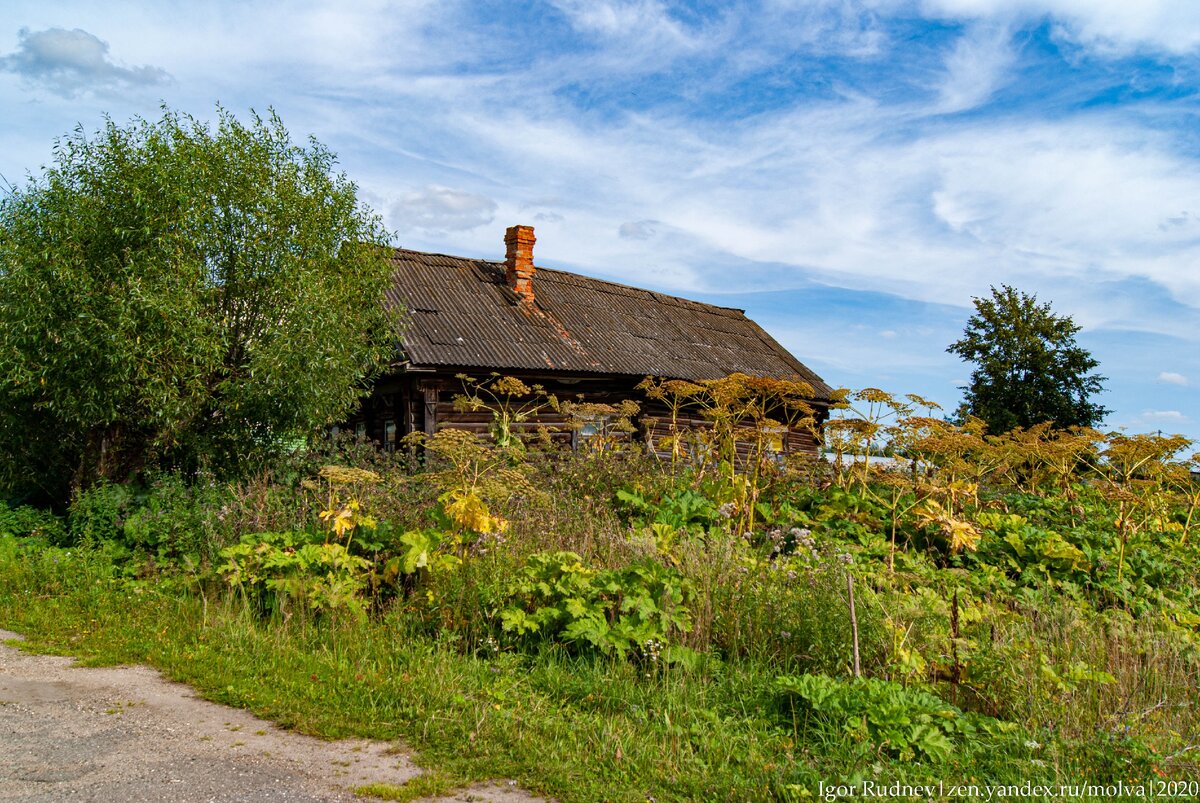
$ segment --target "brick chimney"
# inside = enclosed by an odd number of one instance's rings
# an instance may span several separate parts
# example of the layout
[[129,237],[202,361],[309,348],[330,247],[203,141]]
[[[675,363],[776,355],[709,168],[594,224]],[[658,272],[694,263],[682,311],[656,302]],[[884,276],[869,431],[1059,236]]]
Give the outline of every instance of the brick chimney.
[[536,240],[533,227],[518,225],[507,228],[505,237],[506,251],[505,265],[507,281],[522,303],[532,304],[534,300],[533,279],[535,268],[533,262],[533,247]]

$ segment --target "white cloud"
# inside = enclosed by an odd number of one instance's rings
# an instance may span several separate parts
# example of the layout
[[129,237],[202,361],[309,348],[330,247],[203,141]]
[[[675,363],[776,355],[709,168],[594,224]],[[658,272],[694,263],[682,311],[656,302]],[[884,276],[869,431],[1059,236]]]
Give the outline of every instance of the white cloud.
[[[820,54],[835,54],[859,59],[875,57],[882,53],[888,38],[878,7],[887,7],[889,2],[847,2],[843,0],[767,0],[755,15],[759,23],[755,33],[761,38],[761,49],[776,55],[778,50],[803,50]],[[737,54],[744,63],[753,63],[756,55],[755,48],[745,48],[749,52]]]
[[[1200,211],[1200,177],[1169,137],[1111,112],[1083,113],[1049,122],[1025,119],[942,122],[935,117],[945,97],[888,108],[866,98],[834,99],[750,118],[735,125],[648,110],[613,120],[590,121],[534,92],[517,105],[497,101],[515,96],[501,88],[440,90],[445,105],[422,98],[413,109],[448,136],[426,150],[453,154],[452,172],[467,177],[459,189],[525,208],[536,197],[555,196],[554,212],[572,220],[562,241],[573,264],[602,266],[637,281],[647,263],[678,281],[677,291],[726,287],[728,260],[744,262],[743,279],[763,281],[762,289],[794,286],[810,277],[842,287],[885,291],[916,299],[963,306],[990,286],[1005,281],[1038,294],[1089,328],[1104,324],[1178,333],[1188,322],[1140,313],[1136,300],[1092,290],[1132,276],[1166,287],[1184,304],[1200,299],[1200,277],[1187,267],[1200,259],[1200,234],[1189,220]],[[915,129],[921,134],[897,139],[896,129]]]
[[643,240],[651,239],[657,232],[658,221],[652,220],[642,220],[622,223],[619,227],[618,232],[619,236],[626,239]]
[[641,41],[652,41],[686,47],[690,39],[688,32],[679,22],[672,18],[664,4],[655,0],[552,0],[551,4],[558,8],[576,29],[607,39],[629,41],[630,37],[636,37]]
[[1183,267],[1162,261],[1162,255],[1191,251],[1195,246],[1193,233],[1161,230],[1161,221],[1183,208],[1200,208],[1200,179],[1182,170],[1186,159],[1171,152],[1168,142],[1155,140],[1153,135],[1099,119],[1017,126],[994,125],[929,138],[909,149],[937,183],[930,196],[933,214],[955,234],[965,235],[975,248],[1001,249],[1009,261],[1058,264],[1062,269],[1076,272],[1096,266],[1144,275],[1185,292],[1199,287]]
[[495,200],[474,193],[433,185],[406,194],[391,206],[393,225],[400,230],[418,229],[439,232],[464,231],[491,223],[495,217],[498,207]]
[[1187,377],[1181,373],[1164,371],[1158,375],[1157,380],[1159,383],[1170,384],[1186,387],[1189,383]]
[[926,13],[954,18],[1036,18],[1048,15],[1058,23],[1058,32],[1065,38],[1102,51],[1122,52],[1137,48],[1150,48],[1176,53],[1192,52],[1200,43],[1200,5],[1183,0],[925,0],[921,4]]
[[1185,428],[1193,423],[1191,418],[1178,410],[1145,410],[1133,417],[1125,428],[1134,432],[1141,432],[1162,430],[1167,431],[1174,431],[1174,428]]
[[970,109],[986,101],[1001,83],[1016,57],[1010,43],[1011,32],[1008,24],[998,23],[975,24],[957,42],[945,60],[946,75],[939,89],[940,97],[938,112],[949,113]]
[[22,28],[18,35],[19,44],[16,51],[0,59],[0,69],[14,73],[33,83],[41,85],[60,95],[72,97],[82,91],[130,86],[147,86],[170,81],[170,76],[161,68],[152,66],[122,67],[110,59],[108,43],[82,29],[51,28],[39,31]]
[[592,73],[601,70],[610,74],[631,74],[662,70],[681,57],[709,51],[729,35],[719,20],[710,25],[688,26],[672,15],[666,5],[658,0],[551,0],[551,4],[563,14],[574,29],[589,37],[594,50],[589,53],[573,53],[569,59],[556,62],[556,69],[575,75],[580,70]]

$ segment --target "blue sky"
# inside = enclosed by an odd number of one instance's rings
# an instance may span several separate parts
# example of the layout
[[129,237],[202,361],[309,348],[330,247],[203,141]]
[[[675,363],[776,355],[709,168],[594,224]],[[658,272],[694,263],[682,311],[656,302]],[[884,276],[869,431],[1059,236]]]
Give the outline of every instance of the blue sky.
[[48,162],[54,138],[76,128],[156,114],[160,103],[206,118],[218,102],[238,114],[275,107],[295,136],[314,135],[340,155],[342,165],[405,247],[501,259],[503,229],[518,222],[537,227],[536,262],[742,308],[832,384],[922,393],[953,409],[970,369],[943,349],[961,333],[975,297],[1008,282],[1074,317],[1108,380],[1106,427],[1200,435],[1200,104],[1200,4],[1186,0],[839,0],[669,3],[644,0],[497,2],[84,3],[5,0],[0,34],[0,176],[16,184]]

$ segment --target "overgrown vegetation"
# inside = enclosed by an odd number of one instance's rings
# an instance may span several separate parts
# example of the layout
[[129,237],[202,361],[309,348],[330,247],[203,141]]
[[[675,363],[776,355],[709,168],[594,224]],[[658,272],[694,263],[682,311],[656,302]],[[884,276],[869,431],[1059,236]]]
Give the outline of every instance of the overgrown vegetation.
[[218,107],[215,127],[165,108],[160,120],[107,125],[93,136],[80,129],[56,142],[53,164],[20,188],[7,188],[0,196],[0,495],[64,507],[71,492],[154,468],[194,471],[199,465],[232,477],[264,464],[289,444],[345,417],[367,388],[364,381],[393,355],[395,337],[382,294],[392,274],[381,220],[359,204],[354,183],[335,171],[336,157],[317,142],[296,145],[277,116],[253,117],[247,125]]
[[646,382],[646,389],[674,411],[700,411],[715,426],[691,432],[675,423],[654,457],[630,434],[573,454],[515,426],[524,404],[548,403],[540,391],[497,379],[472,397],[496,414],[495,440],[448,429],[420,441],[424,464],[336,437],[282,461],[271,471],[235,483],[166,473],[137,486],[100,483],[78,495],[64,518],[26,507],[0,508],[0,624],[31,635],[34,645],[109,661],[149,661],[213,696],[308,732],[406,739],[436,772],[437,785],[503,775],[565,800],[809,799],[833,785],[875,783],[1073,784],[1189,780],[1200,775],[1200,600],[1196,465],[1184,438],[1037,427],[988,436],[978,420],[948,424],[926,400],[867,389],[850,395],[824,433],[837,452],[832,462],[776,452],[778,427],[810,416],[795,388],[731,378],[708,384]]

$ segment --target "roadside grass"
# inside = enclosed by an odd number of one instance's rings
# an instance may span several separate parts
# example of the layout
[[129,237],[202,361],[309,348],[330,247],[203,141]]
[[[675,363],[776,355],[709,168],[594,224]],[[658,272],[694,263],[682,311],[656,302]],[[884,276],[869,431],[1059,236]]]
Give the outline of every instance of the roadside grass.
[[402,741],[430,773],[409,786],[360,788],[362,795],[407,801],[480,781],[509,778],[531,791],[571,801],[808,799],[819,784],[984,779],[992,783],[1062,780],[1121,772],[1122,746],[1103,736],[1093,745],[1041,745],[1018,732],[1000,743],[966,743],[943,763],[927,764],[877,749],[855,725],[803,733],[800,724],[781,721],[772,688],[778,671],[769,664],[706,657],[690,670],[674,667],[650,672],[635,662],[575,657],[552,645],[531,653],[501,651],[483,655],[467,652],[452,632],[436,638],[414,630],[401,614],[359,620],[348,616],[265,621],[250,614],[243,602],[229,592],[205,590],[180,577],[163,577],[154,582],[123,579],[104,556],[90,551],[21,546],[19,540],[0,536],[0,625],[26,634],[25,649],[77,656],[85,666],[144,662],[193,687],[207,699],[242,708],[297,731],[326,738],[359,737]]
[[1072,435],[1018,443],[972,440],[980,467],[954,457],[962,431],[941,446],[945,465],[936,475],[778,472],[746,478],[734,466],[681,468],[630,453],[512,455],[450,429],[426,444],[433,459],[420,471],[379,462],[374,451],[346,463],[312,455],[307,465],[238,484],[164,474],[141,485],[99,484],[74,498],[66,515],[0,503],[0,624],[28,635],[27,648],[72,655],[89,664],[148,663],[203,694],[309,735],[398,740],[428,773],[409,785],[362,787],[361,795],[406,800],[497,778],[567,801],[812,799],[839,785],[1142,783],[1200,778],[1200,585],[1200,544],[1190,535],[1200,496],[1184,466],[1164,463],[1158,484],[1111,477],[1120,454],[1071,485],[1001,473],[983,491],[973,480],[1016,446],[1030,467]]
[[424,773],[400,785],[381,783],[368,784],[358,787],[353,791],[359,796],[404,803],[425,798],[443,796],[465,785],[460,780],[441,772],[434,771]]
[[647,679],[628,663],[572,658],[550,648],[533,657],[504,652],[487,659],[462,654],[455,644],[413,635],[392,621],[296,621],[263,625],[248,614],[238,600],[223,596],[206,602],[197,595],[119,583],[101,558],[77,552],[17,553],[13,538],[0,543],[0,623],[27,636],[24,649],[78,656],[85,666],[143,662],[195,687],[206,699],[243,708],[297,731],[327,738],[360,737],[402,741],[419,751],[419,762],[436,773],[438,787],[508,777],[530,790],[569,800],[615,800],[764,799],[790,782],[789,735],[772,726],[756,682],[742,670]]

